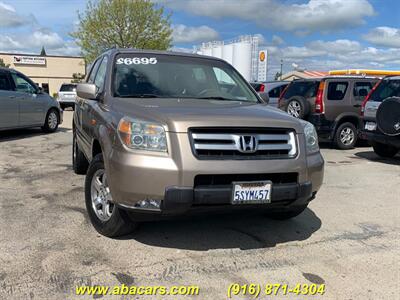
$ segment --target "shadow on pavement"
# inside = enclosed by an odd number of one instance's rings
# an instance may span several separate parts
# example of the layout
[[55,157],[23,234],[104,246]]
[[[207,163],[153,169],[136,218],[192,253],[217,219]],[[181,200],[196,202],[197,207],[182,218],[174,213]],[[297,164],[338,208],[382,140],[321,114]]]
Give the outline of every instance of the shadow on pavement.
[[285,221],[277,221],[271,220],[262,215],[249,214],[233,215],[229,215],[195,218],[190,220],[172,221],[164,221],[149,223],[143,223],[139,229],[131,235],[123,237],[121,239],[133,239],[144,244],[159,247],[181,249],[199,251],[205,251],[213,249],[233,249],[238,248],[244,250],[274,247],[278,244],[294,241],[299,241],[306,240],[321,227],[321,220],[316,216],[312,210],[306,209],[302,214],[293,219]]
[[356,157],[369,160],[374,162],[378,162],[386,164],[396,165],[400,165],[400,153],[399,153],[393,158],[385,158],[381,157],[374,153],[374,151],[364,151],[362,152],[358,152],[354,154]]
[[[39,128],[31,128],[27,129],[19,129],[0,131],[0,142],[11,141],[23,139],[37,136],[50,135],[52,134],[50,133],[45,133]],[[62,127],[59,127],[55,133],[60,132],[65,132],[70,131],[70,129]]]

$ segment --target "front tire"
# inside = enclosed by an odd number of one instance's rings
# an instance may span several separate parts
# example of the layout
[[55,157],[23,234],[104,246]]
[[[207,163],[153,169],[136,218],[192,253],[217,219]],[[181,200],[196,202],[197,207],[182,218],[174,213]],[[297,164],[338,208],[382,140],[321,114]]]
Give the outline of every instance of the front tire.
[[295,217],[301,214],[307,207],[307,205],[303,205],[295,208],[289,209],[285,211],[281,211],[267,214],[268,218],[275,220],[287,220]]
[[47,133],[51,133],[56,131],[58,128],[60,121],[60,116],[58,110],[54,108],[53,108],[48,111],[46,116],[44,125],[42,126],[42,130]]
[[108,184],[107,176],[105,170],[102,154],[99,154],[94,157],[89,166],[85,181],[85,197],[86,207],[92,224],[97,231],[101,234],[108,237],[116,237],[128,234],[134,230],[137,225],[131,221],[127,213],[116,206],[113,202],[111,193]]
[[396,154],[400,150],[392,146],[374,142],[372,145],[374,152],[379,156],[385,158],[393,158]]
[[339,149],[346,150],[353,149],[357,141],[357,129],[355,125],[349,122],[345,122],[338,127],[335,134],[334,140],[335,146]]

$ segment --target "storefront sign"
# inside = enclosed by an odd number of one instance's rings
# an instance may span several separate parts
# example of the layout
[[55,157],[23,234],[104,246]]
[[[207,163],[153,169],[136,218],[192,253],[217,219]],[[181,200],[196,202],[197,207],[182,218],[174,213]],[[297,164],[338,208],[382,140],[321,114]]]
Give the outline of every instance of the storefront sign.
[[21,64],[38,65],[46,65],[46,58],[42,57],[30,56],[14,56],[14,60],[13,58],[14,64]]

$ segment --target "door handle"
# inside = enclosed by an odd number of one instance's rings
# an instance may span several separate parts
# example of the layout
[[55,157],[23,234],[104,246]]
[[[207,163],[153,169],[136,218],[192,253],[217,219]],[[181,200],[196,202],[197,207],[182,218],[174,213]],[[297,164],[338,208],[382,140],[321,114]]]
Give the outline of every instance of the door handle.
[[356,104],[354,105],[353,106],[353,107],[358,108],[362,107],[361,106],[360,104]]
[[17,97],[14,96],[9,96],[9,98],[13,99]]

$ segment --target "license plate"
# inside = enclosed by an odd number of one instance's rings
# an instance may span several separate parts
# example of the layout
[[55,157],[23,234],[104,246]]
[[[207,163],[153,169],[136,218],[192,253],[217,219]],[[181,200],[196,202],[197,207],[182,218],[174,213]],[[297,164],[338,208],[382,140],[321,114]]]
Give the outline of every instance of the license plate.
[[271,195],[272,181],[265,181],[261,182],[233,182],[233,191],[231,203],[234,204],[250,204],[267,203],[271,203]]
[[374,122],[366,122],[365,127],[366,130],[372,131],[376,130],[376,123]]

